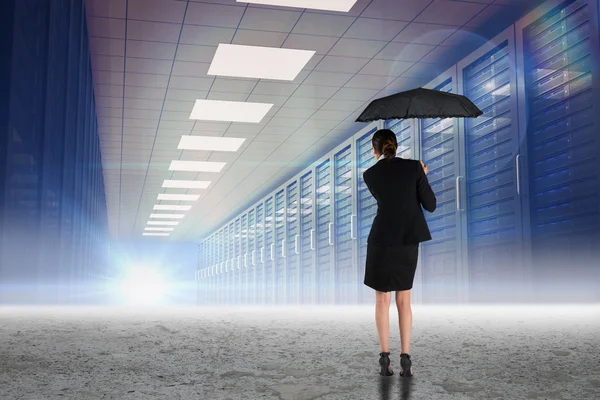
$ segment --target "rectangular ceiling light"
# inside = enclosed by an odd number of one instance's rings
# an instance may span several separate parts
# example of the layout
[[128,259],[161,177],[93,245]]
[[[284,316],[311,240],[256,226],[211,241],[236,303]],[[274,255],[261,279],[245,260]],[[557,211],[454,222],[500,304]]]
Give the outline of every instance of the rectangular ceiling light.
[[269,47],[253,46],[220,43],[208,71],[208,75],[212,75],[232,77],[262,79],[293,81],[315,53],[315,51]]
[[144,231],[143,236],[169,236],[169,233],[153,233],[145,232]]
[[197,201],[200,197],[200,195],[196,195],[176,194],[158,194],[157,200],[161,200],[182,201]]
[[324,10],[344,12],[348,12],[356,2],[358,0],[237,0],[237,2],[270,5],[286,7],[291,7]]
[[203,172],[219,172],[223,169],[226,164],[225,162],[217,162],[195,161],[185,161],[173,160],[170,165],[169,170],[174,171],[180,171]]
[[256,123],[260,123],[264,117],[269,111],[274,104],[264,103],[241,102],[233,101],[211,100],[197,99],[190,116],[189,119],[194,120],[219,121],[230,122]]
[[164,231],[169,232],[174,230],[174,228],[170,228],[156,227],[145,227],[145,230],[148,231]]
[[154,205],[153,210],[162,211],[189,211],[191,208],[191,206],[183,205]]
[[182,214],[150,214],[150,218],[154,218],[171,219],[181,219],[186,215]]
[[180,150],[194,150],[217,151],[231,151],[233,152],[238,151],[241,146],[246,139],[244,138],[217,137],[209,136],[196,136],[186,135],[181,138],[178,148]]
[[206,189],[210,185],[211,181],[204,181],[182,180],[164,180],[162,187],[165,188],[173,188],[196,189]]
[[179,221],[149,221],[148,220],[147,225],[156,225],[171,226],[175,226],[179,224]]

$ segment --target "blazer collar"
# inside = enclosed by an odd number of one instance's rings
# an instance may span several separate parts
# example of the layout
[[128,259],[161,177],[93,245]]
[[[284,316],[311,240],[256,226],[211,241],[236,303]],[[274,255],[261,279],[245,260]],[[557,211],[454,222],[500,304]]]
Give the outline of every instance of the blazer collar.
[[[380,157],[376,160],[379,161],[380,161],[384,159],[385,157],[384,155],[380,155]],[[397,154],[395,157],[396,158],[400,158]]]

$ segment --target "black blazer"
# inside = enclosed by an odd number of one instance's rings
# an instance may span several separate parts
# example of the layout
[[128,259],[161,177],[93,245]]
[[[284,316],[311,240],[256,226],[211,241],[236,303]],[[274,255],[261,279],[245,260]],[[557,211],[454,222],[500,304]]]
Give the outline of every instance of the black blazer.
[[363,173],[363,178],[369,190],[377,202],[378,208],[368,239],[368,243],[378,246],[403,245],[416,244],[432,239],[421,207],[430,212],[434,212],[436,208],[436,198],[429,184],[423,169],[419,161],[396,157],[390,160],[382,159]]

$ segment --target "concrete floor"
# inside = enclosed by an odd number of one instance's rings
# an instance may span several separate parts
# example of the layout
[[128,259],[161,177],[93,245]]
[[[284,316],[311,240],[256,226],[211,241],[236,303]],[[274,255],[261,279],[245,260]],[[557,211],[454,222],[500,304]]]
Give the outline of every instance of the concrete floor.
[[262,308],[189,307],[150,309],[116,308],[56,308],[0,307],[0,400],[75,399],[283,399],[287,400],[336,399],[600,399],[600,305],[504,306],[433,306],[413,305],[414,326],[411,353],[415,377],[408,379],[399,377],[399,335],[395,308],[391,309],[390,351],[395,375],[381,378],[378,374],[378,347],[373,306]]

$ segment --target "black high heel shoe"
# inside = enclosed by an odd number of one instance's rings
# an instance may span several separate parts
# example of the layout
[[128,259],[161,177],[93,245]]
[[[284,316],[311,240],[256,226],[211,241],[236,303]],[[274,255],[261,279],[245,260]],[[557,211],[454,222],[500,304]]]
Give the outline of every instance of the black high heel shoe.
[[380,355],[379,364],[381,368],[380,373],[380,375],[385,376],[389,376],[393,375],[393,370],[392,372],[389,368],[389,367],[391,363],[390,357],[389,359],[390,352],[381,352]]
[[412,377],[413,375],[411,365],[412,367],[412,361],[411,363],[410,355],[405,353],[400,354],[401,360],[401,367],[402,369],[400,373],[400,376],[407,377]]

